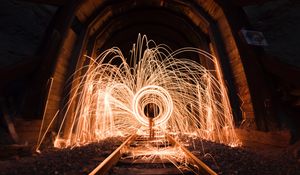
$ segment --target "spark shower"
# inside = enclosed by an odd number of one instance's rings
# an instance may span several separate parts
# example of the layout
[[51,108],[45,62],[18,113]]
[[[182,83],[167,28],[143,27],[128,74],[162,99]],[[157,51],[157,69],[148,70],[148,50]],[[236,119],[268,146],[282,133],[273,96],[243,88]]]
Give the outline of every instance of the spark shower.
[[[114,47],[103,52],[96,58],[87,57],[89,64],[76,71],[73,76],[72,88],[69,94],[70,98],[66,106],[55,116],[61,116],[60,124],[54,144],[55,147],[61,147],[78,146],[92,142],[95,142],[110,136],[125,135],[144,130],[148,127],[149,121],[144,111],[145,107],[150,104],[155,104],[158,109],[158,114],[153,120],[155,129],[161,132],[193,135],[208,140],[215,141],[231,145],[235,145],[238,141],[234,131],[233,117],[227,93],[217,59],[212,55],[202,50],[195,48],[183,48],[173,52],[165,45],[156,45],[155,42],[139,35],[136,43],[131,50],[131,58],[127,60],[123,55],[119,48]],[[194,61],[180,57],[179,54],[190,52],[196,53],[210,60],[214,63],[214,69],[208,69]]]

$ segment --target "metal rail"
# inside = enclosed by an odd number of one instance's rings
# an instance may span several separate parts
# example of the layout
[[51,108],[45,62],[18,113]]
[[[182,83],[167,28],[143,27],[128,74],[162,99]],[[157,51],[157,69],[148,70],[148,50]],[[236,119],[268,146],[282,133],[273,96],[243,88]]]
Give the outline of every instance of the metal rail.
[[125,141],[112,153],[103,161],[88,175],[103,175],[107,174],[108,171],[118,162],[120,158],[122,153],[121,154],[122,149],[132,141],[135,139],[136,135],[137,134],[133,134]]
[[[134,140],[136,140],[137,135],[136,134],[132,135],[124,142],[112,153],[102,162],[88,175],[103,175],[107,174],[112,167],[115,166],[120,159],[122,155],[122,151],[126,146],[131,144]],[[205,163],[200,160],[183,146],[170,135],[166,134],[166,137],[168,141],[172,146],[176,146],[180,148],[185,154],[187,157],[188,162],[193,166],[190,167],[193,173],[207,175],[216,175],[218,174],[208,167]]]
[[211,175],[217,175],[217,173],[215,172],[210,168],[203,162],[199,159],[183,146],[171,136],[167,134],[166,135],[171,144],[173,144],[180,147],[181,149],[186,155],[190,160],[193,165],[193,166],[197,168],[199,172],[195,172],[198,174]]

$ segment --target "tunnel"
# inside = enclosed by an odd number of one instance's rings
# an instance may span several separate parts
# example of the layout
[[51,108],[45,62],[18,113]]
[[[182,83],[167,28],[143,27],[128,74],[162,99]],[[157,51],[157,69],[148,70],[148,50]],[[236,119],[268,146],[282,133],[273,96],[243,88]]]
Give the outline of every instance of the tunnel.
[[[51,17],[48,21],[36,50],[33,55],[25,61],[9,66],[0,68],[0,72],[3,83],[1,87],[2,123],[2,129],[8,138],[2,149],[8,149],[11,153],[3,156],[4,161],[7,157],[16,154],[20,160],[35,150],[42,158],[36,160],[46,164],[41,170],[34,170],[38,174],[44,171],[48,174],[62,174],[69,171],[73,174],[87,174],[93,166],[76,171],[65,170],[60,167],[52,168],[46,163],[47,155],[54,161],[58,159],[55,155],[70,158],[78,152],[84,152],[86,144],[67,147],[68,143],[55,141],[59,137],[66,139],[75,133],[68,129],[62,129],[61,123],[67,126],[73,128],[71,120],[78,121],[71,117],[65,119],[64,116],[72,116],[78,109],[78,98],[74,89],[84,92],[84,85],[80,85],[93,62],[92,58],[96,58],[108,49],[118,47],[126,59],[132,57],[133,49],[138,42],[137,38],[145,36],[157,44],[165,44],[173,51],[183,48],[195,48],[212,55],[213,60],[196,52],[187,52],[177,55],[197,63],[207,70],[218,70],[211,74],[222,83],[219,88],[227,92],[217,97],[213,101],[228,101],[234,132],[239,141],[235,146],[217,141],[211,144],[225,144],[222,152],[229,150],[228,154],[224,153],[224,157],[229,157],[236,150],[242,155],[248,154],[252,156],[252,152],[263,152],[259,149],[275,150],[277,157],[286,150],[290,153],[286,155],[291,164],[269,160],[251,168],[255,170],[262,169],[257,173],[268,173],[267,169],[281,163],[284,172],[294,164],[293,173],[299,173],[299,165],[287,156],[299,158],[299,121],[297,117],[299,113],[299,67],[284,63],[265,51],[266,46],[250,43],[245,32],[258,30],[249,19],[249,12],[252,7],[266,6],[273,3],[266,0],[262,1],[248,0],[191,0],[187,1],[175,0],[43,0],[17,0],[16,4],[26,4],[33,9],[37,7],[51,11]],[[244,174],[248,172],[244,166],[238,170],[225,168],[225,174]],[[144,105],[154,105],[156,109],[155,116],[159,116],[164,110],[158,100]],[[209,145],[216,140],[204,141],[204,147],[218,150],[218,145]],[[222,175],[222,169],[217,165],[213,170]],[[113,144],[108,136],[103,142],[109,144]],[[24,168],[24,173],[33,172],[31,168]],[[152,111],[145,107],[143,116]],[[116,137],[117,146],[123,138]],[[152,131],[153,124],[149,124],[152,135],[157,131]],[[149,123],[153,121],[156,117],[149,116]],[[95,149],[96,145],[92,144],[87,149]],[[199,156],[205,161],[210,162],[209,158]],[[10,111],[15,111],[19,116],[13,116]],[[192,105],[186,107],[188,111],[192,111]],[[192,143],[201,145],[199,139]],[[21,145],[20,147],[8,146],[13,144]],[[63,147],[62,151],[52,147]],[[253,161],[259,161],[257,157],[253,156]],[[8,163],[4,167],[14,167]],[[82,125],[76,122],[75,127]],[[220,154],[214,150],[212,154]],[[187,141],[191,138],[182,137]],[[152,87],[155,91],[160,88]],[[1,172],[7,172],[5,168]],[[241,149],[247,147],[246,151]]]
[[[253,106],[253,101],[257,102],[260,100],[251,100],[248,82],[246,78],[247,65],[255,67],[255,65],[242,62],[242,48],[239,50],[235,40],[240,38],[232,34],[225,38],[226,29],[239,31],[244,25],[230,27],[230,21],[221,11],[222,7],[215,3],[212,9],[205,9],[203,5],[195,3],[162,2],[158,1],[149,3],[127,2],[123,4],[118,2],[105,4],[99,4],[99,11],[92,12],[93,7],[84,7],[91,4],[88,3],[78,4],[77,9],[78,16],[73,17],[69,16],[69,26],[59,27],[51,34],[51,40],[55,38],[65,40],[66,46],[61,42],[61,51],[57,50],[49,54],[57,53],[56,63],[52,60],[50,64],[54,64],[51,74],[39,85],[46,84],[47,80],[53,77],[53,86],[56,91],[52,91],[47,102],[49,106],[46,112],[46,116],[54,116],[61,100],[64,96],[62,91],[63,83],[66,79],[68,73],[74,71],[79,64],[84,64],[83,54],[94,56],[98,53],[106,49],[116,45],[122,49],[129,57],[130,44],[135,42],[138,33],[145,34],[158,43],[162,43],[166,44],[175,50],[179,48],[189,46],[203,49],[209,51],[212,47],[218,56],[222,65],[225,77],[232,95],[232,104],[235,105],[237,122],[241,122],[243,114],[244,119],[249,120],[263,130],[268,129],[263,109],[257,109],[257,116]],[[239,97],[243,103],[242,110],[238,109]],[[263,84],[263,80],[259,81],[256,76],[256,81],[251,81],[251,83],[259,83]],[[260,101],[267,98],[257,94],[256,98],[262,98]],[[232,19],[232,21],[244,21],[241,19]],[[65,64],[58,61],[65,61],[71,59]],[[129,7],[136,3],[136,8]],[[239,17],[242,15],[230,15]],[[63,29],[62,33],[56,33]],[[235,63],[231,58],[235,57]],[[245,61],[250,61],[254,60],[245,59]],[[236,68],[231,70],[230,66]],[[42,64],[48,67],[47,63]],[[237,92],[241,89],[244,92]],[[87,12],[82,9],[79,8],[85,8]],[[53,44],[53,42],[49,41],[49,44]],[[250,72],[254,68],[249,68]],[[235,74],[236,70],[240,74]],[[55,78],[57,73],[59,78]],[[64,37],[60,36],[65,33]],[[60,16],[58,20],[62,20]],[[47,57],[51,56],[47,53]],[[267,95],[267,92],[262,94]]]

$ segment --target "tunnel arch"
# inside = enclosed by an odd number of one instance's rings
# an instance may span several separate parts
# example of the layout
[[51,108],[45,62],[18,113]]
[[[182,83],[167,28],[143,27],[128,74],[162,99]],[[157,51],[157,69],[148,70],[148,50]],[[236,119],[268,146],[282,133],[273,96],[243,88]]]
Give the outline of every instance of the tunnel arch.
[[[251,128],[257,128],[263,130],[269,129],[267,120],[270,120],[266,114],[264,107],[264,100],[270,98],[267,87],[262,76],[262,71],[259,66],[255,53],[255,49],[246,45],[238,35],[239,30],[248,26],[242,11],[232,4],[228,2],[220,2],[216,0],[181,1],[173,0],[162,0],[140,1],[136,0],[120,1],[97,1],[89,0],[87,1],[82,1],[64,6],[60,14],[57,15],[57,21],[53,27],[53,31],[48,43],[52,43],[48,52],[54,57],[47,59],[52,59],[52,71],[44,75],[44,83],[50,75],[53,77],[52,87],[49,91],[48,103],[45,107],[45,122],[49,123],[58,110],[66,102],[68,91],[71,89],[65,88],[66,81],[72,72],[86,63],[87,60],[83,57],[84,54],[93,55],[95,52],[96,32],[101,33],[98,27],[108,23],[104,20],[114,19],[119,14],[125,14],[133,8],[154,7],[173,12],[175,16],[179,14],[184,18],[189,20],[189,25],[195,26],[196,34],[203,36],[207,36],[209,43],[203,43],[213,49],[221,64],[223,75],[229,89],[232,106],[235,113],[237,123],[243,120],[251,124]],[[56,53],[50,53],[52,47],[56,47],[60,46]],[[58,22],[66,19],[66,24],[60,26]],[[104,31],[104,36],[109,37]],[[57,38],[53,42],[53,36]]]

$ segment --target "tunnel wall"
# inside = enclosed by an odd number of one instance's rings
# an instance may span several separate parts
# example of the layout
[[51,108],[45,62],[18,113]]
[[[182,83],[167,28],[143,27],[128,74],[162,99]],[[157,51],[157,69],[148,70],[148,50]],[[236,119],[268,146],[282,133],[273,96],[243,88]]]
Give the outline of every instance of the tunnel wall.
[[46,117],[48,118],[46,124],[50,123],[52,117],[54,117],[58,110],[61,110],[60,105],[61,107],[61,102],[63,101],[64,89],[67,83],[68,76],[67,78],[68,73],[69,65],[73,50],[77,37],[76,33],[71,29],[69,29],[67,33],[66,38],[60,51],[58,57],[57,63],[56,63],[54,72],[53,77],[52,85],[49,90],[49,96],[45,116],[53,116],[51,117]]

